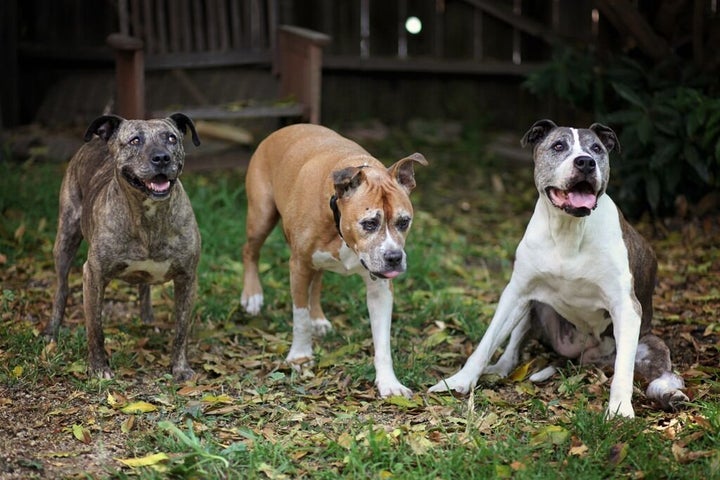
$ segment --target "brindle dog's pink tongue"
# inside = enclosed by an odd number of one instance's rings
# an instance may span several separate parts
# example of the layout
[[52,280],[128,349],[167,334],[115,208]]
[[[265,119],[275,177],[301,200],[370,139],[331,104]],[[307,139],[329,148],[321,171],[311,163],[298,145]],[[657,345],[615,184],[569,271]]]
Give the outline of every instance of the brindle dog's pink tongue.
[[576,192],[570,191],[572,192],[568,192],[568,201],[573,208],[583,208],[593,209],[595,206],[597,201],[597,197],[591,193]]
[[152,181],[147,182],[146,186],[152,191],[161,192],[168,190],[170,186],[170,182],[167,180],[160,181],[158,182],[154,181],[150,180]]

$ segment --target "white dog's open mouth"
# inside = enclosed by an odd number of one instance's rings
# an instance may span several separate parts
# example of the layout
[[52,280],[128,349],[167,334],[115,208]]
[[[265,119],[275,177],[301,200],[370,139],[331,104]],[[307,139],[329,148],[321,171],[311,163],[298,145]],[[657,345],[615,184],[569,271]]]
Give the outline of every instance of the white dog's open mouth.
[[545,192],[554,206],[563,210],[566,212],[575,216],[587,216],[597,205],[598,195],[590,183],[583,181],[576,184],[569,190],[563,190],[553,187],[548,187]]
[[167,176],[163,174],[156,175],[148,180],[142,180],[134,175],[132,173],[129,169],[123,169],[123,176],[128,182],[128,183],[148,196],[155,198],[163,198],[169,195],[175,182],[175,179],[171,179]]

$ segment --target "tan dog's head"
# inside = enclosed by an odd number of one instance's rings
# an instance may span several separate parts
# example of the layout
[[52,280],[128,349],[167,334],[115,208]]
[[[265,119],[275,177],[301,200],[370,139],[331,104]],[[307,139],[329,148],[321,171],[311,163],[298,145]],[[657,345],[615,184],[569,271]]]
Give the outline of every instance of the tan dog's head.
[[404,244],[412,222],[413,209],[408,195],[415,186],[413,163],[427,165],[426,159],[418,152],[400,160],[387,169],[370,166],[349,167],[333,172],[335,191],[334,199],[338,230],[345,242],[358,256],[363,267],[368,270],[372,277],[391,279],[404,272],[407,266]]
[[185,156],[182,139],[187,130],[191,131],[193,143],[197,146],[200,142],[194,125],[190,118],[180,112],[163,119],[141,120],[128,120],[115,115],[104,115],[94,120],[88,128],[85,135],[85,141],[89,141],[96,135],[105,142],[116,165],[117,176],[131,191],[154,200],[162,200],[168,198],[183,168]]

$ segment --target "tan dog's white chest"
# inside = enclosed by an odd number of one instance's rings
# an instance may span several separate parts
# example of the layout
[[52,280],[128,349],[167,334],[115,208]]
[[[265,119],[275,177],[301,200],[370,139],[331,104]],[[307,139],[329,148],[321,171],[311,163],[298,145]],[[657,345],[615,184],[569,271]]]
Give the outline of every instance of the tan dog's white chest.
[[315,268],[326,270],[345,275],[356,273],[363,268],[358,255],[343,242],[343,243],[336,257],[331,252],[319,251],[314,252],[312,256],[312,263]]
[[161,262],[150,260],[129,261],[127,266],[119,276],[122,278],[131,278],[140,276],[144,277],[144,281],[148,283],[161,283],[165,281],[172,261],[169,259]]

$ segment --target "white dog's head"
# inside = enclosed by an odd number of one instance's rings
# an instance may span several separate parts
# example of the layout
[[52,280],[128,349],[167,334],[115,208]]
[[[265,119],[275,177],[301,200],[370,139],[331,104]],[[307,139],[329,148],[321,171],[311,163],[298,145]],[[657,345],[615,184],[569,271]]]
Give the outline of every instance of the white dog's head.
[[605,192],[608,183],[610,170],[609,161],[609,152],[615,148],[621,150],[615,131],[596,122],[587,129],[579,129],[568,127],[560,127],[550,120],[540,120],[531,127],[521,140],[523,146],[529,144],[534,147],[535,183],[540,194],[555,207],[573,216],[580,217],[589,215],[597,205],[598,198]]

